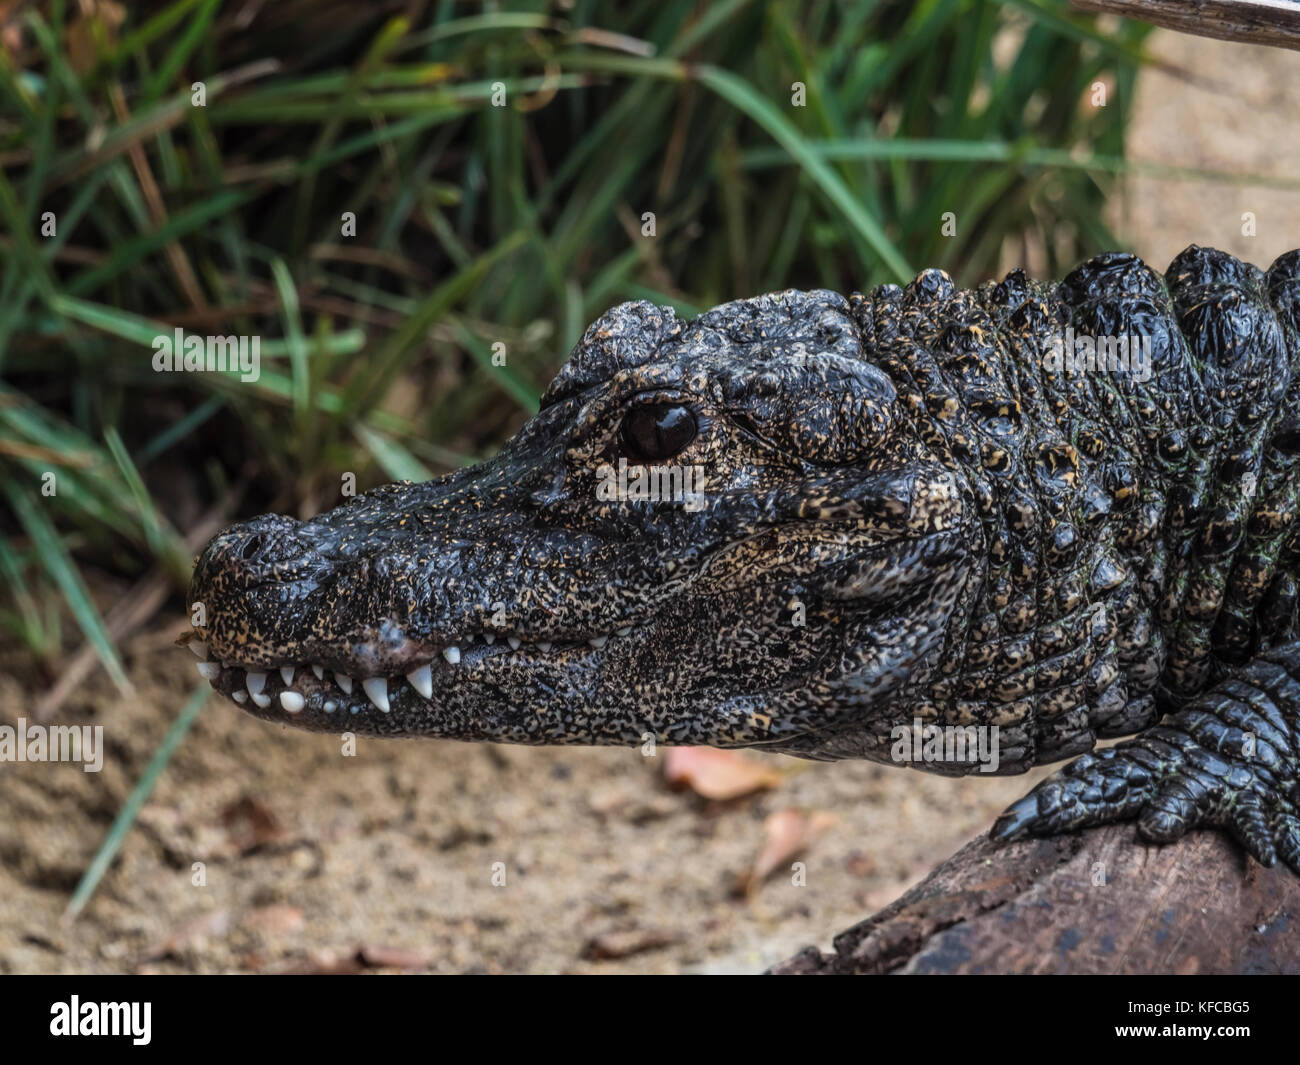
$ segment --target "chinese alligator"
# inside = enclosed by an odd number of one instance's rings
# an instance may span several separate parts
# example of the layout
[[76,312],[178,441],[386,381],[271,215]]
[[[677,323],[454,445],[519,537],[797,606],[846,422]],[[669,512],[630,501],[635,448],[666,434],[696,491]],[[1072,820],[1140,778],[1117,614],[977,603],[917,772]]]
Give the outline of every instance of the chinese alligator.
[[[313,729],[538,744],[686,744],[763,748],[809,758],[891,761],[897,732],[913,725],[997,727],[1000,774],[1083,754],[1005,813],[993,831],[1007,839],[1136,817],[1146,839],[1170,842],[1195,825],[1225,825],[1260,862],[1300,868],[1300,528],[1300,251],[1283,255],[1266,273],[1219,251],[1191,246],[1161,275],[1130,254],[1101,254],[1052,285],[1021,273],[963,291],[938,269],[864,294],[787,291],[724,304],[689,322],[643,300],[614,307],[590,327],[542,398],[540,410],[493,459],[425,483],[388,484],[305,522],[271,514],[226,529],[201,552],[191,586],[192,646],[214,688],[260,717]],[[611,491],[611,469],[638,483],[673,469],[697,473],[690,501]],[[980,768],[969,758],[922,766],[955,775]],[[1134,734],[1134,739],[1089,755],[1098,740]]]

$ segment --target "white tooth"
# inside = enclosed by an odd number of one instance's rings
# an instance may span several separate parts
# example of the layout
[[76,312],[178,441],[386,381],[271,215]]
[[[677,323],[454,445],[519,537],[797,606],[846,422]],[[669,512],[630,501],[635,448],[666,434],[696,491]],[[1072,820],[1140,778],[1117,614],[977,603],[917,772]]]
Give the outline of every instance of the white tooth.
[[246,676],[246,685],[248,690],[251,695],[256,696],[260,694],[263,690],[267,676],[265,672],[248,672]]
[[286,666],[279,669],[280,674],[285,685],[292,685],[295,673],[295,668],[291,666]]
[[444,649],[442,653],[444,658],[449,664],[454,665],[458,664],[461,659],[461,654],[458,647],[452,646]]
[[426,664],[407,674],[405,679],[426,699],[432,699],[432,677],[430,664]]
[[335,681],[345,694],[351,694],[353,689],[353,682],[352,678],[346,675],[337,672],[333,675]]
[[208,657],[208,648],[206,642],[199,640],[191,640],[187,645],[192,652],[201,660],[206,660]]
[[543,653],[549,653],[552,648],[552,644],[549,642],[542,642],[538,644],[539,650]]
[[489,645],[493,645],[496,638],[495,634],[485,634],[485,642]]
[[386,677],[372,677],[362,681],[364,691],[373,704],[382,712],[389,712],[389,707]]
[[510,636],[508,639],[508,643],[513,650],[518,650],[521,644],[521,640],[515,636]]
[[285,691],[280,694],[279,698],[280,704],[284,710],[290,713],[298,713],[305,707],[305,697],[299,693],[292,691]]
[[603,648],[607,644],[608,637],[604,636],[590,638],[589,642],[591,646],[597,649]]
[[627,626],[616,630],[616,634],[621,637],[626,637],[632,632],[632,626]]
[[220,667],[216,662],[196,662],[196,666],[200,675],[209,680],[215,679],[220,673]]
[[252,695],[253,702],[261,708],[267,708],[270,704],[270,697],[261,693],[256,693]]
[[314,664],[310,667],[317,679],[322,680],[324,679],[324,671],[322,666],[318,664]]
[[248,692],[237,690],[232,693],[232,697],[237,703],[242,704],[248,700]]
[[333,700],[326,700],[323,705],[324,712],[331,713],[338,709],[338,704]]

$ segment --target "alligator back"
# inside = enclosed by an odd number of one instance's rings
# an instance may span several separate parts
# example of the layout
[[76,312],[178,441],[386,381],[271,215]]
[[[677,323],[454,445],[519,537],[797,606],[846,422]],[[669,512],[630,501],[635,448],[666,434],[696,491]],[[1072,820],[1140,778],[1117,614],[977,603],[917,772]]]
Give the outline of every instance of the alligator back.
[[1192,246],[1177,257],[1164,277],[1130,254],[1106,254],[1083,264],[1058,284],[1035,283],[1019,271],[975,291],[961,291],[941,271],[925,271],[905,288],[885,286],[852,300],[867,348],[890,377],[928,444],[967,475],[983,526],[988,565],[982,583],[968,589],[969,612],[942,666],[947,678],[932,690],[933,718],[944,723],[989,723],[989,701],[1005,706],[1001,724],[1033,728],[1033,761],[1048,762],[1089,748],[1096,737],[1125,735],[1146,727],[1264,648],[1295,638],[1299,563],[1294,524],[1299,488],[1300,251],[1284,255],[1266,272],[1218,251]]

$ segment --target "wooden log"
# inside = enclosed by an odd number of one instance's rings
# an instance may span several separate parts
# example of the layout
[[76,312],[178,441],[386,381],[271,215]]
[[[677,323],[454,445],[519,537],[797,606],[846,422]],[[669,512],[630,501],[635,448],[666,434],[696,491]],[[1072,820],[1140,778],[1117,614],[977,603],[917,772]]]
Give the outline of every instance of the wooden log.
[[1300,49],[1300,5],[1294,0],[1072,0],[1074,7],[1091,12],[1116,14],[1186,33],[1220,39],[1296,49]]
[[884,910],[835,937],[832,954],[811,947],[771,970],[775,974],[933,973],[1097,974],[1300,973],[1300,877],[1280,864],[1270,870],[1253,861],[1224,832],[1198,831],[1167,847],[1144,843],[1130,822],[1047,839],[998,844],[981,835]]

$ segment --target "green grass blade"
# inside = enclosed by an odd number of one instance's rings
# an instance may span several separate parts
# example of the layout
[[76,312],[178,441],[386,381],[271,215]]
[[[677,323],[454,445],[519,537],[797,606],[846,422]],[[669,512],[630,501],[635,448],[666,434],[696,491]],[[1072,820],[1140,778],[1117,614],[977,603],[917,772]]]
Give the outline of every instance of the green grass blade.
[[120,692],[127,694],[133,690],[99,612],[95,607],[75,565],[67,554],[52,521],[34,505],[26,494],[16,484],[5,482],[3,488],[12,508],[17,515],[46,571],[58,585],[76,621]]

